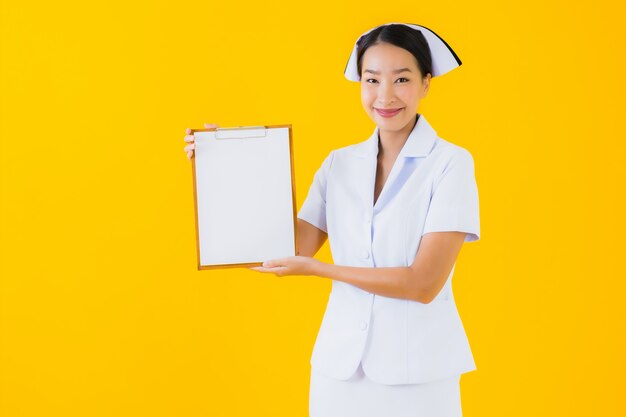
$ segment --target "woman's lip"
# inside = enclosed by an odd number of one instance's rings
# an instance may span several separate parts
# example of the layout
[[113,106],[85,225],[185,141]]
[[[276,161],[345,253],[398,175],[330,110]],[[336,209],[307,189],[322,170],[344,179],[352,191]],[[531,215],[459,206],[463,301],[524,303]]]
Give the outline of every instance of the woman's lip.
[[392,117],[398,114],[404,108],[392,109],[381,109],[375,108],[376,112],[383,117]]

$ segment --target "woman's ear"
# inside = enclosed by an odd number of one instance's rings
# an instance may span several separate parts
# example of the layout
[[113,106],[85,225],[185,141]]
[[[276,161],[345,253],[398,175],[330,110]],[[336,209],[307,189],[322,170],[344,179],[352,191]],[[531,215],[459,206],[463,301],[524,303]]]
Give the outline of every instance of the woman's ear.
[[430,83],[431,78],[432,78],[430,73],[428,73],[427,72],[426,77],[424,77],[422,81],[423,85],[423,97],[425,97],[429,91]]

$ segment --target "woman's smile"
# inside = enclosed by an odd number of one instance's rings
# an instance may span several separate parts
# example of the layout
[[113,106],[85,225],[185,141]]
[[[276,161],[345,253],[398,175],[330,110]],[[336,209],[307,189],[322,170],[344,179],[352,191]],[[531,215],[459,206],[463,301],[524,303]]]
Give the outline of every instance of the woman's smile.
[[401,112],[404,108],[392,109],[383,109],[375,108],[376,112],[381,116],[387,118],[393,117]]

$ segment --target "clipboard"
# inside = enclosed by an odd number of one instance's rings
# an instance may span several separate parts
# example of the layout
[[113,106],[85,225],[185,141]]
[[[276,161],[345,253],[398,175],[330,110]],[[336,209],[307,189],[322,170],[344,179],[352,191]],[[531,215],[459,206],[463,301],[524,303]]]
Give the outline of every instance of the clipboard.
[[197,260],[197,270],[261,266],[264,260],[297,255],[297,216],[292,131],[291,124],[265,126],[243,126],[224,128],[193,129],[195,148],[192,162],[195,215]]

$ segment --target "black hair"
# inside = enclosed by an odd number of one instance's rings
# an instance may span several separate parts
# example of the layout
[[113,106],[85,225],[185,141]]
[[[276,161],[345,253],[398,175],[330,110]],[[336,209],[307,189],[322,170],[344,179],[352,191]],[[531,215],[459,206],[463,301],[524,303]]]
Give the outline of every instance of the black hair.
[[409,51],[415,58],[423,79],[429,72],[432,77],[432,59],[431,52],[426,39],[421,31],[417,30],[405,25],[399,24],[390,24],[376,28],[358,40],[357,45],[357,67],[359,75],[361,75],[362,67],[362,59],[366,50],[370,47],[380,43],[385,42],[402,48]]

